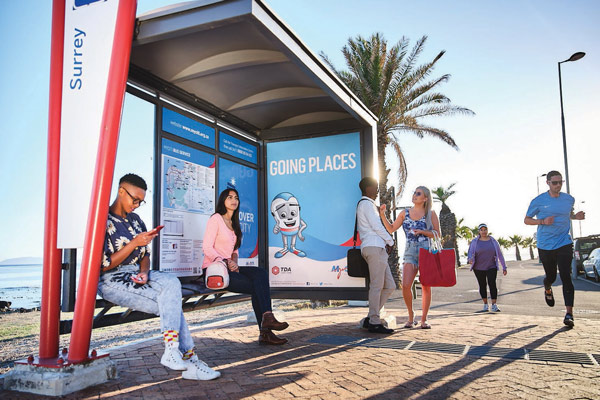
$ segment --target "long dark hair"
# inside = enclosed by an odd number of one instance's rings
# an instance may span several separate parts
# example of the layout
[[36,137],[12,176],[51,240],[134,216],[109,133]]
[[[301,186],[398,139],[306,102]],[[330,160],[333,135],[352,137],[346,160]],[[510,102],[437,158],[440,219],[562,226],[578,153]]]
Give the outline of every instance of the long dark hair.
[[[239,218],[239,214],[240,202],[238,202],[238,207],[234,211],[231,219],[232,221],[232,226],[237,239],[234,248],[234,250],[238,249],[241,245],[242,237],[242,233]],[[227,188],[220,193],[217,203],[216,208],[216,213],[224,216],[227,212],[225,205],[225,201],[230,192],[234,192],[239,198],[239,194],[237,190],[232,188]]]

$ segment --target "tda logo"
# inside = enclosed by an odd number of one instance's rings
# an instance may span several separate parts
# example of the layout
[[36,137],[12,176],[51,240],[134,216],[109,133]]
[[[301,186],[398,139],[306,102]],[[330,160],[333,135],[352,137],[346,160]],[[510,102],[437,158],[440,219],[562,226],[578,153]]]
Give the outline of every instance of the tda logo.
[[279,273],[286,274],[286,273],[288,274],[292,272],[292,268],[288,266],[284,266],[278,267],[280,266],[274,266],[272,269],[272,274],[274,275],[278,275]]

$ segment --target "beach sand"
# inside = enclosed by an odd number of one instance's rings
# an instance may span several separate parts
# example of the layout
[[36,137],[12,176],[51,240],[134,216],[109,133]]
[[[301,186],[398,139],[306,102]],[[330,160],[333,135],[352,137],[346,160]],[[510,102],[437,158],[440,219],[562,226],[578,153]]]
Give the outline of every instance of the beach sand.
[[[40,311],[20,312],[0,312],[0,374],[4,374],[12,368],[15,360],[25,359],[30,355],[37,355],[39,346]],[[146,338],[151,338],[160,335],[159,318],[152,318],[147,320],[101,328],[93,329],[91,340],[90,349],[104,350]],[[246,315],[253,311],[249,300],[244,302],[184,313],[190,328],[214,322],[226,318]],[[287,311],[310,306],[310,302],[305,300],[281,300],[273,299],[273,308],[282,311]],[[59,350],[69,346],[70,334],[60,336]],[[61,313],[61,320],[67,320],[72,319],[72,313]],[[256,335],[258,339],[258,328]]]

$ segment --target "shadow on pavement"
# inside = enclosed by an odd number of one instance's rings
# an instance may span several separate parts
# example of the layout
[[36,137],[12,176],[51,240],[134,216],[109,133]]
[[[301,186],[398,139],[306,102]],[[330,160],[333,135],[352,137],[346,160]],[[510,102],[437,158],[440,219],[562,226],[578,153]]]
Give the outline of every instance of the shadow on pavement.
[[[370,397],[371,399],[384,398],[402,398],[412,396],[417,392],[414,388],[425,389],[432,383],[437,382],[448,376],[460,371],[469,365],[479,361],[482,358],[476,357],[466,356],[449,365],[427,373],[407,381],[383,393]],[[463,386],[476,380],[495,370],[513,362],[518,360],[504,359],[500,359],[490,364],[467,373],[446,382],[440,386],[433,389],[416,397],[416,399],[447,398],[451,397],[453,393],[459,391]],[[535,327],[538,325],[528,325],[501,334],[484,344],[486,346],[493,346],[509,336]],[[527,345],[523,346],[529,350],[535,349],[562,332],[566,331],[566,328],[560,328],[549,334],[534,341]]]

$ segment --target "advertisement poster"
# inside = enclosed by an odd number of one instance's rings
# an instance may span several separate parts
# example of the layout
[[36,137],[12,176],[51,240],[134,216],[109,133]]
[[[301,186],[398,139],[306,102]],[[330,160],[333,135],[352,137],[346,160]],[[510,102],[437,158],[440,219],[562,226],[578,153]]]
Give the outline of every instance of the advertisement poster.
[[166,226],[160,233],[160,270],[174,273],[179,276],[189,276],[200,275],[203,258],[202,244],[206,224],[210,216],[214,213],[215,185],[215,156],[163,138],[162,143],[161,184],[161,224]]
[[240,209],[239,216],[242,233],[242,242],[239,251],[239,260],[238,264],[241,266],[258,266],[258,175],[255,169],[221,158],[219,161],[219,193],[228,188],[234,188],[238,191],[240,198]]
[[267,144],[268,221],[269,269],[271,287],[364,287],[364,278],[352,278],[347,275],[346,253],[352,242],[356,203],[360,197],[358,186],[361,176],[360,141],[359,132],[315,138],[277,142]]

